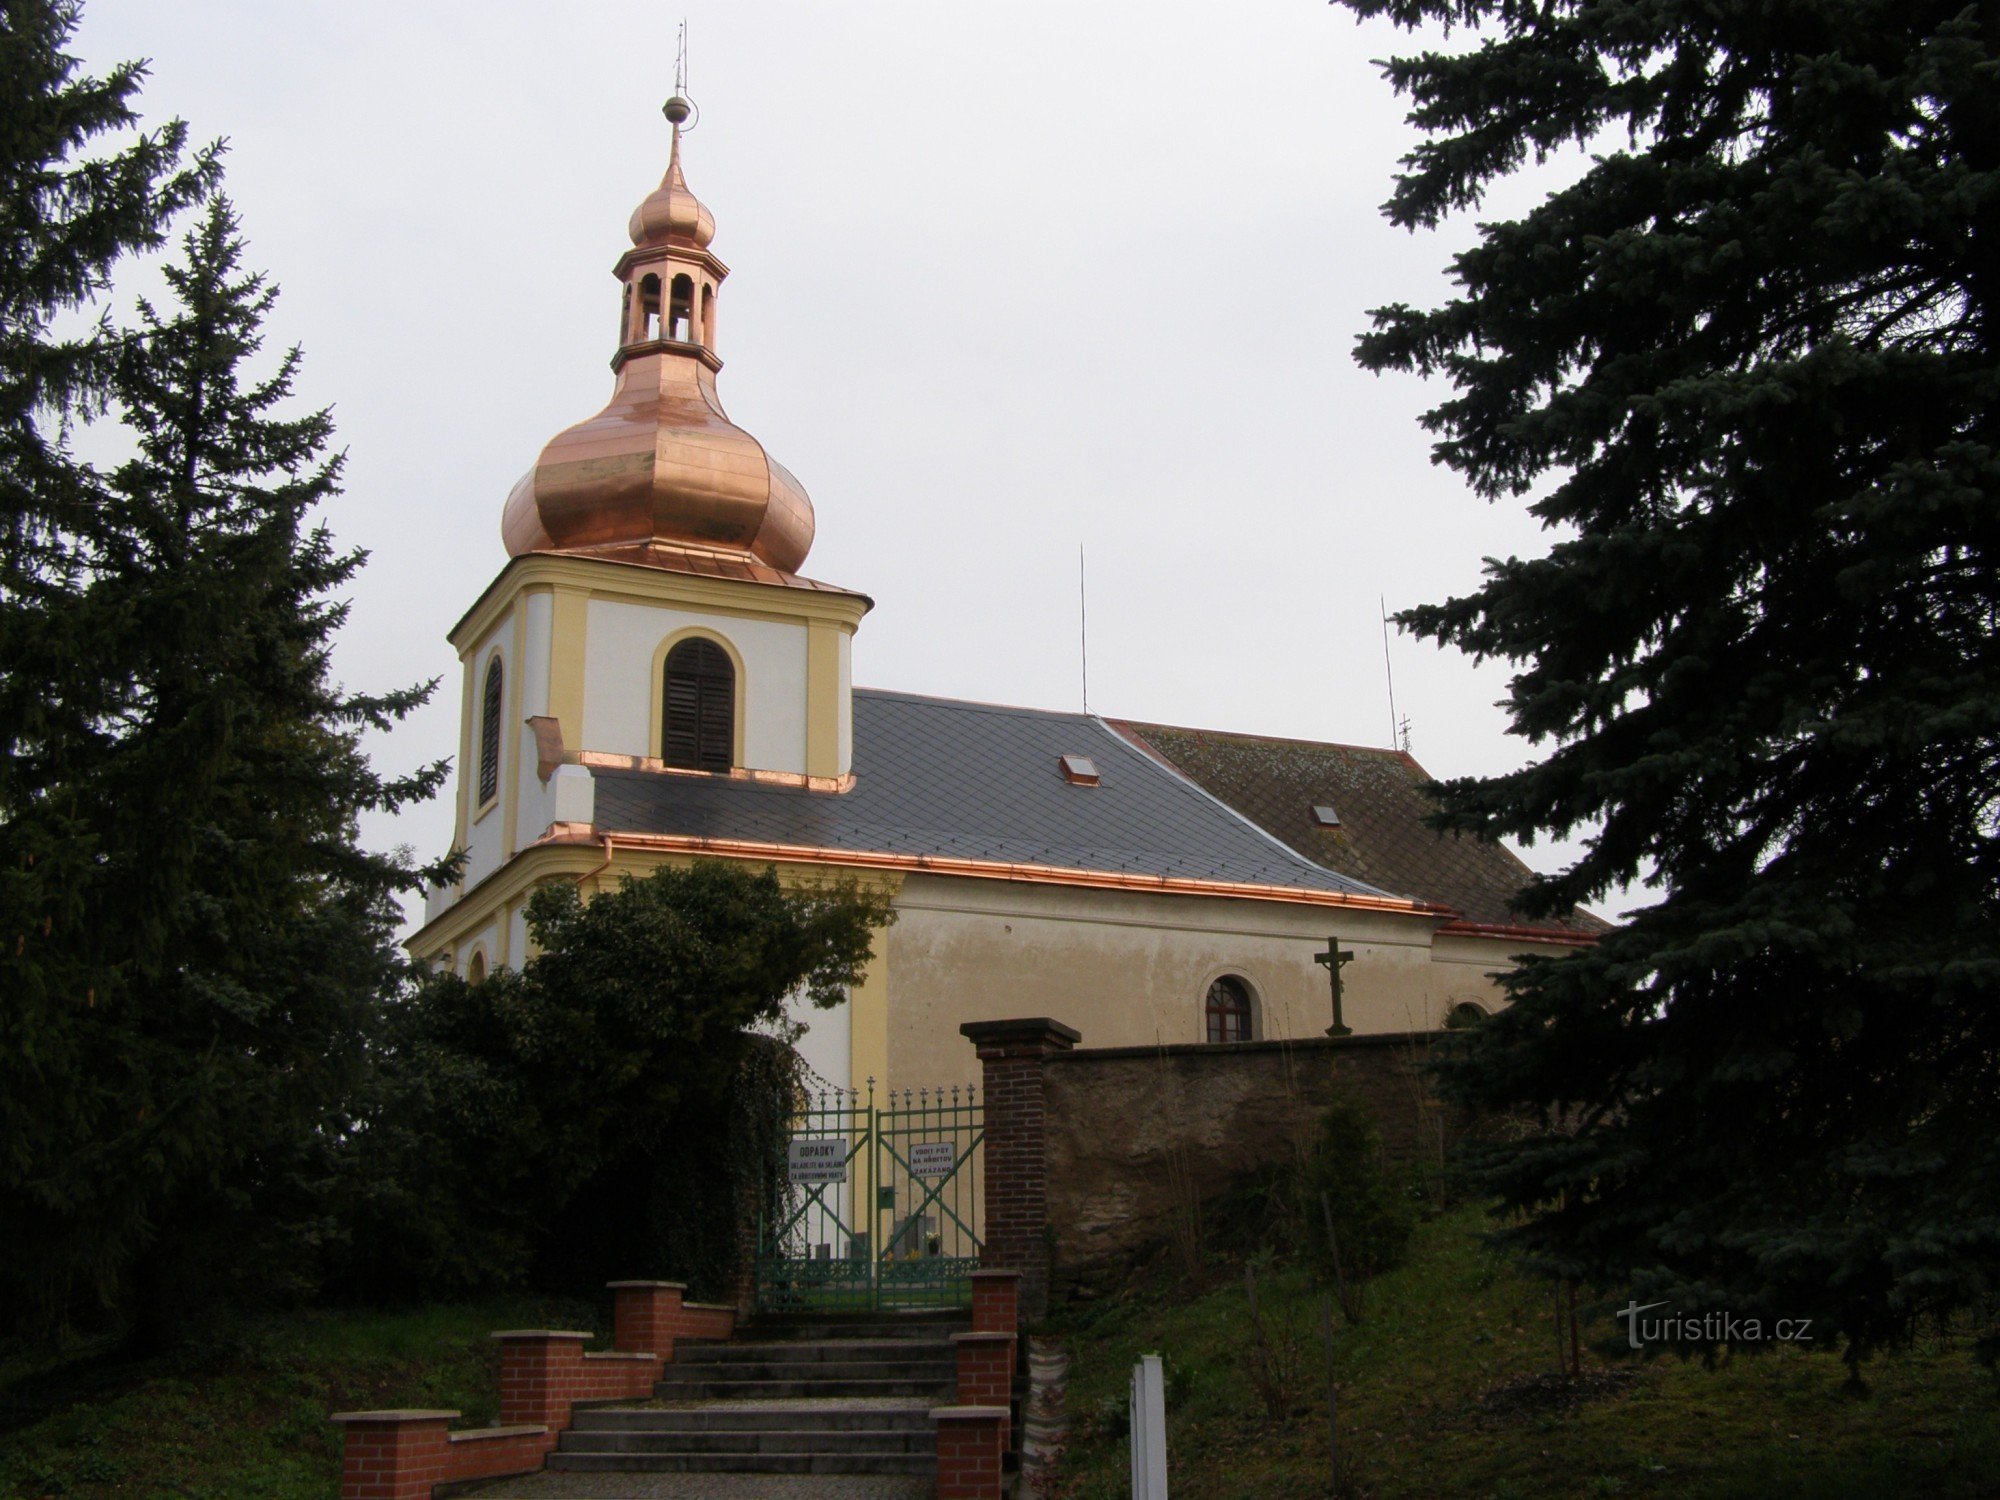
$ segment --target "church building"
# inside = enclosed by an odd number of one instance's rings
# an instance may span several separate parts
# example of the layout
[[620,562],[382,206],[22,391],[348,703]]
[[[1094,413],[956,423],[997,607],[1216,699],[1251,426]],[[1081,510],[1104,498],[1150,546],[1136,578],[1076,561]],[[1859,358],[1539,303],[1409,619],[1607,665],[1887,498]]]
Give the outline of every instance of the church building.
[[540,883],[573,880],[590,890],[698,856],[749,861],[795,881],[857,873],[891,889],[898,921],[879,936],[866,980],[837,1011],[807,1013],[806,1060],[835,1086],[935,1087],[973,1081],[978,1064],[958,1030],[964,1021],[1053,1014],[1078,1027],[1091,1047],[1318,1036],[1335,1020],[1326,953],[1352,953],[1340,975],[1341,1021],[1358,1032],[1424,1031],[1500,1003],[1492,975],[1521,953],[1562,951],[1604,930],[1593,916],[1523,926],[1507,909],[1529,872],[1505,849],[1428,831],[1423,771],[1406,753],[1248,736],[855,687],[854,648],[872,601],[863,593],[804,575],[816,517],[802,483],[724,412],[717,389],[722,262],[714,252],[715,218],[687,187],[680,158],[684,101],[673,99],[671,157],[663,182],[634,211],[621,258],[614,392],[604,410],[553,437],[506,500],[501,525],[509,561],[449,634],[464,669],[454,842],[466,855],[459,881],[430,894],[413,953],[474,980],[528,956],[524,903]]

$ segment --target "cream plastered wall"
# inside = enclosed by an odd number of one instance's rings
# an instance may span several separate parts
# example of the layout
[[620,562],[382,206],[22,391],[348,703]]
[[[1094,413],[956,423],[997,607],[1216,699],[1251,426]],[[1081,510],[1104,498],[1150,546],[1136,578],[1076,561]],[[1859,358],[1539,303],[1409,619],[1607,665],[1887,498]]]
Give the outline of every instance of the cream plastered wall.
[[845,775],[851,768],[853,759],[852,636],[843,630],[838,639],[839,669],[837,692],[837,774]]
[[747,768],[805,774],[807,767],[807,625],[741,617],[595,598],[590,601],[586,634],[583,721],[578,749],[639,756],[653,754],[653,664],[662,641],[690,628],[715,635],[731,645],[742,662],[743,761]]
[[906,879],[885,947],[889,1079],[897,1088],[974,1083],[979,1065],[958,1027],[966,1021],[1046,1015],[1077,1028],[1089,1048],[1205,1041],[1205,998],[1209,983],[1224,972],[1241,976],[1252,990],[1254,1035],[1269,1038],[1321,1035],[1332,1018],[1327,974],[1312,958],[1335,932],[1356,958],[1345,970],[1345,1020],[1358,1032],[1408,1030],[1407,1015],[1430,1007],[1432,919],[1255,901],[1080,889],[913,874]]
[[1516,957],[1527,951],[1537,951],[1543,956],[1558,956],[1571,950],[1567,947],[1549,946],[1540,947],[1520,941],[1465,937],[1443,932],[1434,943],[1434,981],[1431,994],[1432,1009],[1426,1023],[1433,1028],[1442,1025],[1453,1006],[1466,1002],[1474,1003],[1490,1014],[1506,1003],[1505,994],[1494,976],[1515,967]]
[[[924,1088],[978,1082],[978,1059],[957,1028],[966,1021],[1046,1014],[1079,1029],[1086,1047],[1202,1041],[1206,987],[1221,973],[1240,975],[1253,990],[1255,1036],[1319,1036],[1331,1018],[1326,971],[1312,960],[1333,933],[1357,956],[1345,971],[1345,1019],[1362,1034],[1435,1029],[1453,1004],[1470,1000],[1491,1012],[1504,1002],[1492,976],[1528,944],[1439,934],[1432,918],[1279,903],[1111,891],[913,873],[875,876],[893,895],[898,920],[874,939],[875,954],[847,1003],[831,1011],[789,1008],[812,1028],[801,1050],[822,1078],[851,1088]],[[522,908],[534,881],[550,878],[582,879],[587,894],[690,856],[617,848],[608,866],[599,847],[571,845],[532,850],[489,889],[418,934],[412,945],[421,957],[449,947],[462,973],[474,942],[485,942],[489,963],[521,964],[530,952]],[[822,865],[779,865],[786,883],[813,883],[840,873]]]

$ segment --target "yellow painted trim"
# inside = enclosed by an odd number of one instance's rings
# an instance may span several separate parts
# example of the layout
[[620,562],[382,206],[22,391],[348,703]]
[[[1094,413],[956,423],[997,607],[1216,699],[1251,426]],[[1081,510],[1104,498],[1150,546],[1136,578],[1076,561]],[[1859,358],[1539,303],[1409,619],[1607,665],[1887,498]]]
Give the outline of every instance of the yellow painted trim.
[[513,909],[513,902],[502,902],[497,913],[495,946],[496,950],[495,962],[501,966],[508,966],[511,962],[511,920]]
[[546,553],[532,553],[513,559],[449,633],[449,640],[462,651],[484,634],[514,596],[531,585],[549,585],[560,594],[565,587],[609,600],[655,604],[669,603],[703,611],[782,622],[821,619],[856,627],[874,603],[865,595],[844,591],[799,588],[741,580],[700,577],[640,565]]
[[838,777],[848,768],[840,764],[839,747],[840,627],[832,622],[816,619],[808,622],[807,647],[806,756],[805,769],[807,776]]
[[890,1081],[889,1032],[890,959],[888,951],[894,927],[876,931],[873,940],[874,952],[859,986],[850,991],[848,1005],[850,1032],[850,1088],[860,1088],[871,1078],[881,1085]]
[[[586,888],[586,896],[626,878],[643,876],[666,864],[686,865],[701,855],[629,847],[617,842],[613,863],[606,868],[601,842],[532,844],[478,883],[462,899],[418,929],[405,942],[406,950],[425,963],[478,937],[500,910],[524,902],[538,884],[557,879],[580,881],[596,875]],[[765,859],[752,862],[772,867],[786,886],[807,886],[825,882],[827,869],[815,864]],[[901,875],[858,871],[864,883],[894,898],[902,887]]]
[[655,760],[664,760],[664,663],[671,650],[686,639],[698,638],[709,640],[720,646],[730,658],[735,675],[732,703],[733,716],[731,768],[745,767],[746,711],[749,682],[744,659],[732,641],[711,627],[697,625],[682,627],[665,636],[655,648],[650,669],[650,696],[651,710],[648,728],[649,756]]
[[562,729],[566,745],[580,749],[586,742],[584,736],[586,657],[588,634],[589,593],[585,590],[567,586],[552,586],[548,711]]
[[517,595],[511,613],[511,638],[500,740],[500,767],[506,808],[503,829],[502,858],[512,856],[519,846],[518,827],[519,792],[522,766],[521,743],[526,732],[522,707],[523,660],[526,647],[526,613],[523,597]]

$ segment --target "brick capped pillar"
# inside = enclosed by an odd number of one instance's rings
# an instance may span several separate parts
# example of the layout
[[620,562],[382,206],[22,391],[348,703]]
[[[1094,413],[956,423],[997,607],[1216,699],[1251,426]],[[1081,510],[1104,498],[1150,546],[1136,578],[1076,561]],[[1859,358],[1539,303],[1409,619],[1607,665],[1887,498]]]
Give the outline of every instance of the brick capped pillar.
[[1007,1407],[954,1407],[932,1409],[931,1415],[936,1430],[937,1458],[935,1494],[938,1500],[999,1500],[1002,1495],[1003,1435],[1008,1416]]
[[986,1333],[1017,1333],[1019,1326],[1019,1289],[1022,1274],[1016,1269],[983,1268],[971,1274],[972,1292],[972,1331]]
[[1020,1271],[1020,1313],[1032,1319],[1046,1312],[1050,1273],[1048,1234],[1045,1059],[1070,1049],[1081,1039],[1079,1031],[1048,1018],[965,1023],[960,1030],[974,1044],[983,1066],[986,1235],[982,1266]]
[[445,1480],[449,1453],[448,1425],[460,1415],[456,1410],[399,1409],[337,1413],[329,1419],[345,1428],[340,1500],[431,1500],[433,1486]]
[[673,1357],[675,1335],[682,1327],[685,1285],[677,1282],[642,1280],[608,1282],[614,1297],[614,1349],[623,1352],[650,1352],[667,1361]]
[[570,1330],[505,1330],[490,1335],[501,1344],[499,1421],[503,1424],[541,1424],[558,1431],[569,1425],[572,1403],[576,1396],[583,1362],[583,1345],[595,1336],[589,1332]]

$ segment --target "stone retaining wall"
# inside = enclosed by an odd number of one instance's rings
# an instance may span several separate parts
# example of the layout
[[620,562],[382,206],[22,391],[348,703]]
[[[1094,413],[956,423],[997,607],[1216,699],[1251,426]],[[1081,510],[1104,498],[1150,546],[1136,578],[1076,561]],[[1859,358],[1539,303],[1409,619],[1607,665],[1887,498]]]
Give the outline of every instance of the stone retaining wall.
[[1432,1034],[1366,1035],[1278,1042],[1078,1050],[1076,1030],[1046,1018],[966,1024],[986,1071],[987,1263],[1021,1269],[1024,1311],[1038,1317],[1050,1294],[1111,1274],[1168,1237],[1187,1202],[1211,1199],[1263,1164],[1291,1160],[1309,1149],[1318,1121],[1336,1091],[1360,1102],[1374,1116],[1389,1161],[1439,1163],[1454,1129],[1426,1087],[1419,1067]]

